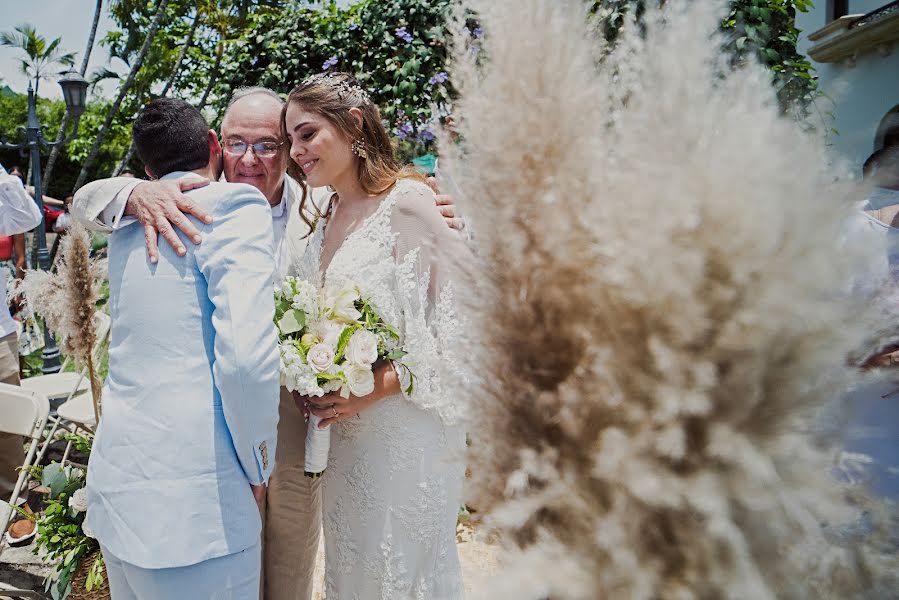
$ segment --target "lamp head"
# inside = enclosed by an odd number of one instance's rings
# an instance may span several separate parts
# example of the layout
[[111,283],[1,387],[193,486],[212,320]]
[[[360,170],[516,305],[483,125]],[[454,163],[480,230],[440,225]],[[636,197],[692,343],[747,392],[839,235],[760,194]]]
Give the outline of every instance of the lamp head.
[[88,82],[81,75],[74,71],[70,71],[65,73],[58,83],[61,86],[67,109],[73,118],[78,118],[85,111]]

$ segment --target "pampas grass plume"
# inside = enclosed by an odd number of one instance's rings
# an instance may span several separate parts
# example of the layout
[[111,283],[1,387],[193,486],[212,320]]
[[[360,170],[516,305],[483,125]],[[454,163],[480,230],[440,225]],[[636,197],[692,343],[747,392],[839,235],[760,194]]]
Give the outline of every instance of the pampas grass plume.
[[775,101],[769,73],[755,63],[733,68],[722,55],[717,32],[722,3],[669,1],[664,11],[646,9],[645,30],[629,26],[609,57],[586,23],[582,4],[571,0],[481,0],[470,2],[485,32],[479,62],[458,38],[452,79],[462,91],[456,114],[463,143],[441,147],[441,162],[455,174],[483,264],[478,292],[468,311],[479,340],[471,361],[484,380],[472,389],[472,500],[509,544],[506,567],[483,597],[592,599],[847,598],[882,595],[882,565],[851,541],[838,545],[824,534],[820,523],[841,523],[855,516],[843,490],[829,475],[832,453],[814,437],[816,413],[834,404],[857,375],[847,358],[870,334],[865,306],[846,293],[855,272],[884,249],[846,233],[854,201],[862,197],[817,139],[783,116]]
[[97,337],[94,315],[98,298],[98,280],[102,277],[101,266],[90,259],[90,242],[87,230],[78,223],[73,223],[60,242],[60,256],[55,273],[29,269],[14,293],[23,293],[27,304],[44,319],[48,328],[61,338],[61,351],[87,369],[92,387],[95,416],[99,422],[101,385],[92,353]]

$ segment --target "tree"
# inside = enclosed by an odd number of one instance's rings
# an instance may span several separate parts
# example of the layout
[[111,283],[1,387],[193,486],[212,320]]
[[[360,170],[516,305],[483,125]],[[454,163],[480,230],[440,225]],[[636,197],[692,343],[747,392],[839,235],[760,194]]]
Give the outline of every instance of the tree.
[[[814,69],[806,57],[800,54],[796,48],[800,31],[795,26],[795,12],[807,12],[813,5],[812,0],[731,0],[729,12],[720,25],[726,40],[724,50],[732,56],[735,64],[755,57],[772,71],[772,77],[781,105],[785,111],[797,111],[804,116],[807,107],[818,95],[817,81],[814,75]],[[609,43],[614,45],[621,27],[630,14],[639,23],[644,12],[647,0],[593,0],[591,10],[599,19],[601,31]],[[653,0],[663,5],[666,0]]]
[[89,168],[96,157],[117,112],[143,63],[145,57],[151,45],[164,15],[168,0],[159,0],[157,11],[136,58],[132,64],[127,78],[120,88],[119,93],[109,111],[102,127],[96,137],[73,189],[76,190],[83,184],[87,176]]
[[[68,113],[66,113],[60,126],[56,142],[57,145],[53,147],[42,178],[45,188],[49,189],[53,170],[62,147],[61,143],[65,136],[68,123]],[[82,77],[85,75],[94,44],[97,29],[102,10],[102,0],[96,0],[94,15],[92,25],[79,72]]]
[[48,43],[45,37],[39,35],[34,27],[26,24],[15,28],[12,32],[6,32],[0,33],[0,44],[20,50],[25,53],[26,58],[19,58],[21,72],[34,82],[34,92],[37,96],[40,80],[49,79],[50,72],[55,65],[62,65],[71,67],[74,63],[74,53],[63,53],[59,48],[62,38],[56,38]]
[[[242,85],[261,85],[285,92],[308,76],[331,69],[351,72],[371,94],[396,137],[403,141],[405,155],[413,155],[434,149],[433,120],[449,113],[453,91],[446,72],[447,50],[447,22],[453,3],[449,0],[365,0],[346,7],[330,2],[320,8],[302,4],[276,11],[261,7],[249,14],[240,38],[226,48],[212,102],[220,119],[231,90]],[[475,41],[481,32],[472,26],[470,34]]]
[[[168,79],[158,97],[164,97],[173,89],[180,73],[181,67],[184,61],[188,51],[192,45],[198,27],[203,19],[199,5],[194,11],[194,15],[191,26],[182,45],[177,59]],[[112,171],[112,176],[117,176],[123,171],[130,161],[135,150],[135,146],[133,138],[127,151],[120,161]]]

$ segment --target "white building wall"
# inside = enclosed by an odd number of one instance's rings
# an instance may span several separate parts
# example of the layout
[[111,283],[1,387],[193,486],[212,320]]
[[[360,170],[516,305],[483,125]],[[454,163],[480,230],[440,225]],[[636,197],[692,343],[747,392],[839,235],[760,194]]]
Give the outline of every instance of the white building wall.
[[[841,63],[812,63],[817,71],[819,86],[833,101],[823,98],[817,102],[822,112],[833,112],[833,118],[828,124],[839,132],[829,137],[835,150],[858,166],[859,175],[863,161],[872,153],[877,129],[885,115],[893,109],[899,107],[899,46],[894,45],[890,54],[886,56],[874,51],[859,56],[854,66]],[[799,43],[799,51],[806,54],[812,44],[807,36],[826,25],[826,0],[815,0],[816,7],[807,13],[798,13],[796,19],[798,28],[802,30]],[[850,2],[851,13],[869,12],[889,3],[882,0],[867,0]]]

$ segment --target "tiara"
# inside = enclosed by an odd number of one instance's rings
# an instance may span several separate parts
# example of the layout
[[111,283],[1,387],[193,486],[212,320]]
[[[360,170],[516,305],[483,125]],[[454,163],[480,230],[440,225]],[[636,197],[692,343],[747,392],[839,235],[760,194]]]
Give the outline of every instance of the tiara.
[[327,85],[336,90],[338,97],[342,100],[351,99],[361,103],[365,103],[371,101],[368,93],[353,79],[335,72],[324,72],[309,77],[302,82],[304,86],[317,83]]

